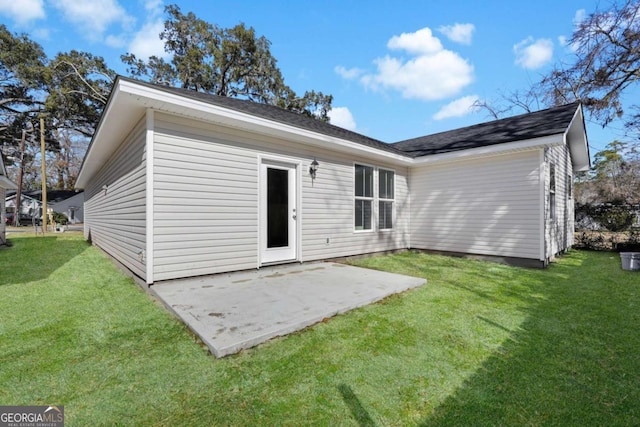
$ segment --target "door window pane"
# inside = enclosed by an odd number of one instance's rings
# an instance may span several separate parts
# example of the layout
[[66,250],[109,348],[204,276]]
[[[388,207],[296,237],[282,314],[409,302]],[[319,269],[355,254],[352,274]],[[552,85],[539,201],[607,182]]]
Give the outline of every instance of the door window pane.
[[285,247],[288,246],[289,232],[288,228],[289,222],[289,211],[288,200],[289,202],[288,174],[287,170],[272,168],[267,168],[267,248]]

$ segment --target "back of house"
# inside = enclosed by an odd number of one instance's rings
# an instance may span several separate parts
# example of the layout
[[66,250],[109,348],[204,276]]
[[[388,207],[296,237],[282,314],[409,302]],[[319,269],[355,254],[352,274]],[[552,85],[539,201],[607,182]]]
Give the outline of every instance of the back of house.
[[146,83],[119,76],[79,173],[77,187],[85,190],[85,236],[147,282],[255,268],[284,262],[301,262],[412,248],[487,256],[540,267],[572,244],[573,212],[571,185],[573,172],[590,167],[581,105],[573,104],[392,144],[388,144],[332,125],[271,106]]

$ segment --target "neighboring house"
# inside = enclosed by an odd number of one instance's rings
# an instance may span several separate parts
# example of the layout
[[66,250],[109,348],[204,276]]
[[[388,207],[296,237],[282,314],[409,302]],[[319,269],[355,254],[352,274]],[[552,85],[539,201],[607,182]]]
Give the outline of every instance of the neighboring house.
[[256,268],[282,262],[300,262],[410,248],[496,257],[529,265],[542,266],[573,243],[572,174],[589,168],[590,162],[582,106],[573,104],[393,144],[389,144],[272,106],[151,84],[118,76],[79,174],[76,186],[85,190],[85,236],[150,284],[162,280]]
[[4,165],[4,160],[0,151],[0,245],[6,244],[6,217],[5,200],[6,190],[11,189],[17,188],[16,184],[7,178],[6,169]]
[[72,196],[53,200],[50,206],[54,211],[66,215],[70,224],[76,224],[84,222],[84,196],[83,192],[74,192]]
[[[71,224],[82,223],[84,219],[84,210],[83,206],[84,200],[84,196],[82,192],[71,191],[67,190],[47,190],[47,208],[57,212],[65,214]],[[31,224],[34,213],[41,217],[42,199],[42,190],[32,190],[23,192],[21,196],[20,220],[22,224]],[[12,213],[15,209],[16,196],[14,192],[9,192],[6,201],[7,207],[12,207]]]
[[[21,207],[19,210],[19,219],[21,225],[31,225],[34,216],[39,217],[41,216],[42,205],[41,201],[31,196],[27,193],[21,193],[20,203]],[[14,217],[17,211],[16,206],[16,195],[15,192],[5,198],[6,208],[11,211],[11,222],[14,222]]]

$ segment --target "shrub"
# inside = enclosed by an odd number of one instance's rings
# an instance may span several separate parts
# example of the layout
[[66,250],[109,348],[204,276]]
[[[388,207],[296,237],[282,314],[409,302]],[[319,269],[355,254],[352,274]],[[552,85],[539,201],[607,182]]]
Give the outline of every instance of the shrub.
[[68,223],[68,219],[66,215],[62,213],[57,212],[53,212],[53,220],[54,222],[62,225],[66,225]]
[[628,205],[615,203],[609,203],[605,204],[577,204],[575,208],[576,223],[579,228],[598,229],[603,228],[612,232],[622,232],[630,229],[636,218],[633,207]]

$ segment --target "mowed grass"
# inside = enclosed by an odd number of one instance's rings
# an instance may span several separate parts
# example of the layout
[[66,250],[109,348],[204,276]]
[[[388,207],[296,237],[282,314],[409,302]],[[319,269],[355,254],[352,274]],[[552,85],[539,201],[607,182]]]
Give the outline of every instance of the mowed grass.
[[10,236],[13,247],[0,249],[0,405],[65,405],[66,425],[361,425],[453,425],[640,425],[640,273],[622,271],[617,254],[573,251],[546,270],[531,270],[456,258],[409,253],[359,260],[358,265],[428,278],[428,285],[334,318],[306,330],[224,359],[214,359],[188,330],[117,269],[99,250],[86,244],[79,235],[68,234],[44,237]]

